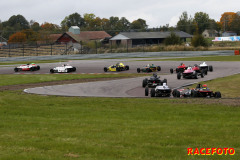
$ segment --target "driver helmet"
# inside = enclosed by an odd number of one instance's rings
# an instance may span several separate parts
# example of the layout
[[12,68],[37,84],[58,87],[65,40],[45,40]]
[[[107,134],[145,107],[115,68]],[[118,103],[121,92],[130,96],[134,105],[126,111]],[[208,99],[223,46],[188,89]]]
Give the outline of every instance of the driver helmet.
[[207,84],[203,84],[203,87],[206,88],[207,88]]
[[182,66],[184,64],[182,63],[179,65]]

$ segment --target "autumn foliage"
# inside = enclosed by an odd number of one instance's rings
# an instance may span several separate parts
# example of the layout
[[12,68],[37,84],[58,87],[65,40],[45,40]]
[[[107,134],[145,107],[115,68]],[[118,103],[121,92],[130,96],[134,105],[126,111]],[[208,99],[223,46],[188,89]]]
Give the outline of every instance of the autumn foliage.
[[235,16],[236,16],[236,13],[232,12],[226,12],[223,14],[222,15],[220,19],[221,28],[224,30],[229,30],[229,28],[231,25],[233,21]]
[[18,32],[14,34],[9,37],[9,39],[8,43],[22,43],[26,42],[27,38],[26,34],[22,32]]

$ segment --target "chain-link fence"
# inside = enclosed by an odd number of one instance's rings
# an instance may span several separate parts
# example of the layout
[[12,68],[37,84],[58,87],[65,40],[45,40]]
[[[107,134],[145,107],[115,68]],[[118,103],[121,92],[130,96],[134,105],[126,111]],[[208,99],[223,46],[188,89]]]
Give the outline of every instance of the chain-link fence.
[[135,46],[119,45],[114,45],[110,43],[103,43],[99,41],[91,41],[87,42],[81,42],[81,43],[77,45],[67,43],[65,44],[9,44],[4,46],[0,48],[0,57],[18,57],[33,56],[60,55],[64,55],[85,54],[93,54],[112,53],[119,53],[140,52],[146,52],[157,51],[161,51],[162,46],[158,45],[152,46],[154,45],[149,45],[143,44]]

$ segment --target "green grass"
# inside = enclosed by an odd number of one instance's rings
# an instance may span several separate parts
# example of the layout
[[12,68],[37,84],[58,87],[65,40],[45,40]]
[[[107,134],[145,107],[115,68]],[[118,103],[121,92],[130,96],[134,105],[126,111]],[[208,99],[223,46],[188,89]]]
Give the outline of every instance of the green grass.
[[67,80],[78,79],[85,79],[104,78],[109,78],[124,77],[128,78],[140,76],[145,76],[145,74],[130,74],[122,73],[120,74],[98,74],[94,75],[90,74],[61,74],[37,75],[1,75],[0,82],[0,86],[13,85],[21,84],[34,83],[46,82],[53,81]]
[[205,159],[205,156],[199,156],[191,157],[187,156],[187,147],[234,147],[237,151],[236,156],[218,156],[208,157],[211,159],[239,159],[240,124],[239,119],[240,111],[240,107],[233,107],[217,103],[201,105],[197,99],[194,104],[187,100],[171,99],[157,99],[101,98],[81,98],[31,95],[18,92],[5,91],[0,93],[0,154],[1,160],[14,159],[20,160],[31,159],[49,159],[53,160],[76,159],[90,160],[101,159],[107,160],[118,159],[141,159],[146,160],[167,159]]
[[203,56],[201,57],[195,57],[179,58],[174,58],[160,59],[156,59],[142,60],[138,60],[141,61],[240,61],[240,56]]
[[[203,160],[207,158],[220,160],[231,159],[235,160],[240,158],[239,136],[240,128],[239,116],[240,114],[240,106],[239,101],[232,103],[232,100],[216,99],[183,99],[139,98],[87,98],[71,97],[45,96],[26,94],[20,91],[0,91],[0,160],[24,160],[28,159],[37,160],[67,160],[71,159],[90,160],[114,160],[119,159],[126,160],[149,160],[190,159]],[[195,148],[226,148],[224,147],[233,148],[237,151],[234,156],[187,156],[187,149],[188,147]],[[235,75],[229,77],[207,82],[210,88],[216,87],[222,92],[224,88],[230,91],[235,91],[239,90],[239,85],[229,88],[222,84],[229,83],[239,84],[240,75]],[[25,79],[25,83],[32,83],[29,75],[14,75],[14,79]],[[0,76],[0,82],[8,77]],[[45,75],[48,76],[71,76],[69,75]],[[101,75],[79,75],[82,76],[103,76]],[[32,75],[41,77],[43,75]]]
[[[207,84],[210,89],[214,91],[220,91],[222,95],[222,97],[227,98],[236,98],[236,97],[240,98],[240,93],[239,95],[240,87],[239,83],[240,81],[240,74],[235,75],[222,78],[219,78],[214,80],[203,82],[200,83],[203,84]],[[196,84],[193,85],[188,87],[191,88],[195,88],[196,86]]]

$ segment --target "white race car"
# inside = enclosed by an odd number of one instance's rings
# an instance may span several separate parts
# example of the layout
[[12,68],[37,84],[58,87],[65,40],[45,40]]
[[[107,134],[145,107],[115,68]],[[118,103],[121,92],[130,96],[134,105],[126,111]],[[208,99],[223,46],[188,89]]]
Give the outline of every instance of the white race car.
[[29,63],[31,64],[22,65],[14,68],[15,73],[16,72],[21,71],[33,71],[40,70],[40,66],[35,64],[36,63]]
[[204,62],[199,65],[200,69],[204,71],[204,72],[206,76],[208,71],[212,72],[213,70],[213,66],[212,65],[208,65],[206,64],[208,63]]
[[67,64],[65,64],[59,67],[56,67],[52,69],[50,69],[50,73],[64,73],[75,72],[76,71],[76,67],[71,66]]
[[[155,88],[152,88],[150,92],[151,97],[170,97],[171,95],[172,90],[168,87],[166,83],[161,84],[163,85],[159,85]],[[145,96],[148,96],[149,92],[149,90],[147,86],[145,89]]]

